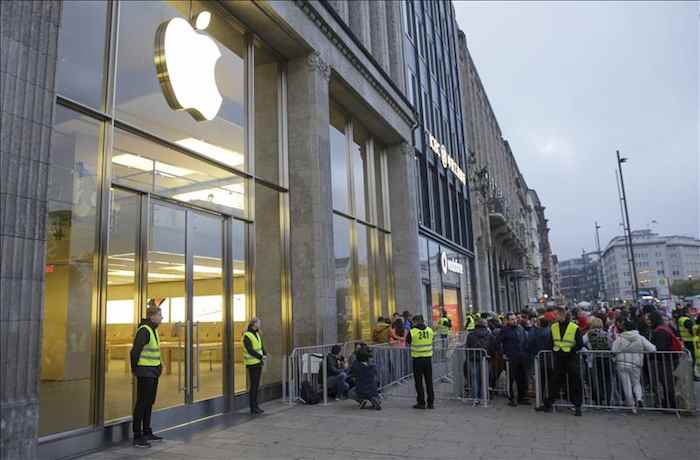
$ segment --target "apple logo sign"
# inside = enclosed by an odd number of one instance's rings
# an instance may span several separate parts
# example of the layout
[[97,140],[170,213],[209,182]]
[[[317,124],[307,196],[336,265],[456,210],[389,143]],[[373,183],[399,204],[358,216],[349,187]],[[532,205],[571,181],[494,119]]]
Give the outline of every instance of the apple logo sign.
[[159,25],[155,38],[155,54],[154,59],[158,79],[167,102],[173,110],[185,110],[197,121],[211,120],[215,118],[221,106],[223,100],[216,83],[215,74],[215,65],[221,54],[217,45],[212,38],[201,32],[208,27],[211,17],[207,10],[198,14],[195,20],[196,31],[189,22],[179,17],[168,20]]

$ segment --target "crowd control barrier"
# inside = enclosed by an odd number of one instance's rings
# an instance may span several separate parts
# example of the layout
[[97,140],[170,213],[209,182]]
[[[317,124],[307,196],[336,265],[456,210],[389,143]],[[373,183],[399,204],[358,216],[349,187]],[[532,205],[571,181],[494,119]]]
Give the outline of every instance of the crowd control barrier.
[[[695,397],[691,356],[687,351],[674,352],[614,353],[607,351],[579,351],[574,359],[582,394],[582,407],[605,409],[633,409],[651,411],[662,411],[695,414]],[[569,379],[565,379],[559,395],[550,395],[550,385],[557,361],[555,354],[551,351],[541,351],[535,358],[535,369],[536,405],[541,406],[549,396],[554,396],[555,406],[569,406],[569,394],[573,386]],[[636,404],[635,387],[641,394],[641,405]]]

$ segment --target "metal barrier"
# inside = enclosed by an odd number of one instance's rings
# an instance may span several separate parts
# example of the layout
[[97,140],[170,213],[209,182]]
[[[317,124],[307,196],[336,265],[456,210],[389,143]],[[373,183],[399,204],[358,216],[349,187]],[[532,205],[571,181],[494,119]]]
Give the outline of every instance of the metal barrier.
[[[695,413],[695,397],[691,358],[687,351],[673,352],[614,353],[607,351],[579,351],[571,362],[558,361],[552,351],[540,351],[535,360],[535,371],[536,403],[539,407],[551,396],[556,401],[564,400],[568,402],[553,404],[559,406],[571,405],[568,401],[580,391],[582,407],[606,409],[624,409],[666,411],[681,413]],[[563,380],[559,369],[568,365],[577,380],[573,382],[567,378]],[[556,395],[550,395],[550,385],[554,382],[554,378],[561,381],[560,392]]]
[[283,395],[290,405],[297,401],[302,401],[301,392],[302,383],[308,382],[313,392],[321,391],[323,395],[323,403],[327,404],[329,393],[328,388],[327,363],[326,356],[330,353],[333,346],[337,345],[341,347],[340,356],[349,357],[354,351],[355,345],[363,341],[351,341],[347,342],[295,348],[290,355],[284,359],[288,363],[284,367],[284,386]]

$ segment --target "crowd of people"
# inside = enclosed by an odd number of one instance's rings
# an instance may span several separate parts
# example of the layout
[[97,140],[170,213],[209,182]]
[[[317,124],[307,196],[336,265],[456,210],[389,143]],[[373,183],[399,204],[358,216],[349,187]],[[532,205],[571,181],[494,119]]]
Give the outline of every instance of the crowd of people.
[[[590,310],[559,307],[540,309],[526,308],[519,312],[500,315],[489,313],[474,313],[466,316],[466,340],[460,344],[466,351],[463,367],[466,390],[477,405],[483,400],[484,389],[493,393],[507,366],[507,394],[509,406],[530,405],[535,389],[535,369],[539,369],[539,379],[545,392],[539,396],[543,404],[535,410],[549,412],[556,401],[563,397],[572,403],[574,415],[580,416],[585,390],[587,403],[608,407],[622,403],[635,412],[647,402],[655,407],[675,408],[677,390],[674,386],[674,372],[684,349],[689,353],[695,370],[695,355],[700,354],[700,324],[693,309],[680,306],[672,312],[649,305],[621,305],[610,308],[595,306]],[[379,317],[372,330],[372,342],[409,350],[416,391],[416,409],[434,408],[434,398],[432,370],[433,347],[437,350],[447,346],[447,338],[452,332],[452,322],[444,311],[434,323],[435,333],[420,315],[414,316],[407,311],[402,314],[395,313],[389,318]],[[334,347],[327,357],[328,390],[337,398],[352,398],[364,406],[381,410],[381,399],[378,368],[368,344],[358,343],[346,363],[339,346]],[[654,397],[645,403],[644,388],[653,388]],[[488,366],[488,382],[483,381],[483,365]]]

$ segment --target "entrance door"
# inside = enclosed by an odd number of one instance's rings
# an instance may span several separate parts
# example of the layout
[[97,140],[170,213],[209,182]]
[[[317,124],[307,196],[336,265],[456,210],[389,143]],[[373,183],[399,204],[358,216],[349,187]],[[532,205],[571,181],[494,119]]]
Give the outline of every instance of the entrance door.
[[462,330],[461,319],[461,298],[459,289],[451,288],[444,288],[443,298],[444,302],[444,308],[452,324],[452,330],[455,332]]
[[151,199],[149,210],[145,299],[142,312],[146,308],[148,301],[160,302],[164,320],[159,328],[163,366],[155,408],[165,408],[223,396],[224,320],[223,262],[223,217],[190,209],[186,207]]

